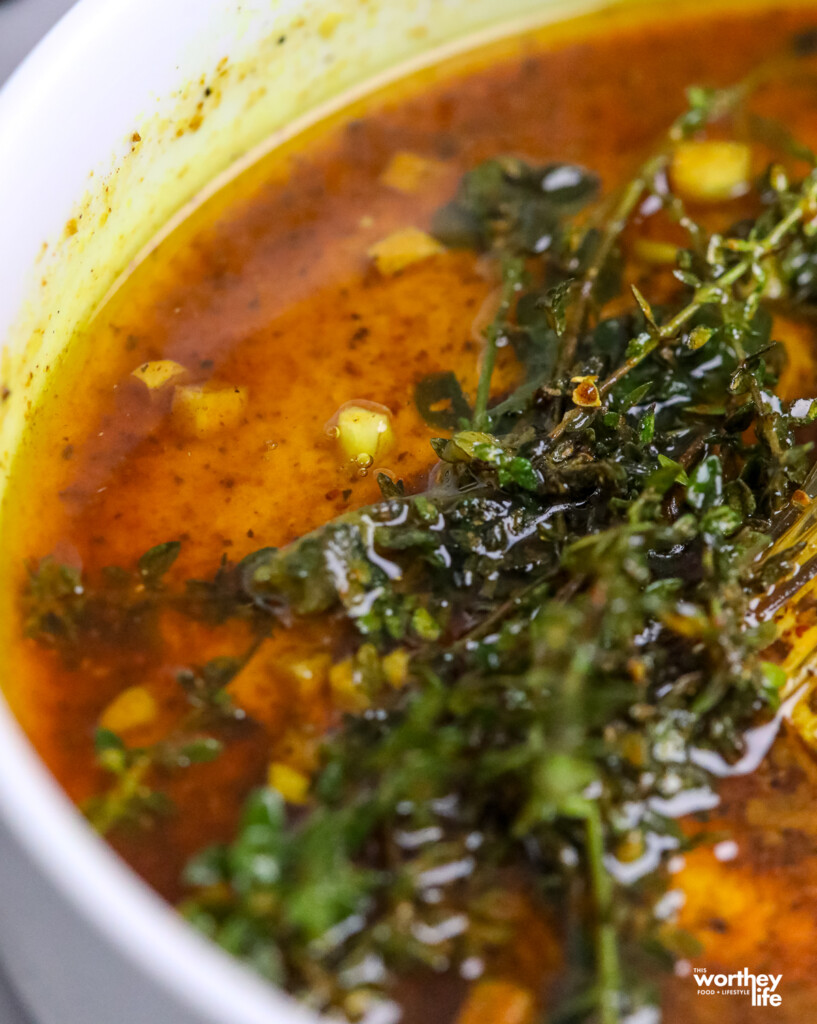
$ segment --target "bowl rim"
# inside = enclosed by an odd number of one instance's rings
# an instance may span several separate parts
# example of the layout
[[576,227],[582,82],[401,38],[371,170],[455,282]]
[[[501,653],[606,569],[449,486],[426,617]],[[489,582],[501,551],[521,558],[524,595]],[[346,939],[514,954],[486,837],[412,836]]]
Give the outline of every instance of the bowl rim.
[[197,932],[168,905],[98,836],[92,831],[55,782],[2,699],[0,703],[0,814],[27,855],[63,898],[118,952],[183,1005],[207,1020],[237,1024],[269,1024],[270,1019],[302,1024],[314,1024],[317,1018],[286,993],[258,977]]

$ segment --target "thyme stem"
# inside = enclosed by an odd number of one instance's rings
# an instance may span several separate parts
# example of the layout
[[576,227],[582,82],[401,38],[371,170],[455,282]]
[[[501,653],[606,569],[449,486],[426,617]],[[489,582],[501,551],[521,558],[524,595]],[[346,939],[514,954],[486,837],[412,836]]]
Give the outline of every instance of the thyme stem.
[[598,804],[592,802],[587,808],[585,820],[588,865],[597,917],[595,939],[595,952],[599,991],[598,1000],[601,1024],[619,1024],[619,994],[622,988],[622,982],[615,927],[612,920],[613,898],[613,881],[604,864],[604,841],[602,824]]
[[[574,360],[580,334],[584,327],[596,284],[610,257],[617,241],[625,229],[642,195],[659,173],[668,166],[674,145],[690,134],[690,126],[685,115],[674,122],[660,148],[643,163],[635,176],[625,187],[607,223],[600,242],[584,275],[569,327],[564,338],[556,368],[556,374],[567,372]],[[739,105],[769,74],[764,67],[760,72],[736,86],[718,91],[710,100],[705,119],[708,124],[733,112]]]
[[492,324],[486,332],[487,344],[483,358],[474,409],[473,423],[476,430],[482,429],[486,423],[488,402],[490,397],[491,382],[496,359],[496,355],[499,332],[496,324]]
[[645,162],[635,177],[628,183],[615,207],[596,250],[582,280],[577,301],[573,309],[570,326],[564,337],[556,367],[556,375],[567,372],[574,360],[579,337],[585,322],[596,284],[611,255],[614,246],[626,227],[644,191],[655,177],[669,162],[669,150],[664,148]]
[[104,836],[127,815],[133,801],[138,798],[145,785],[145,779],[152,766],[152,758],[146,753],[136,758],[130,766],[107,793],[97,806],[89,809],[87,815],[90,824],[97,834]]
[[[652,338],[644,344],[600,385],[599,394],[603,399],[632,370],[661,345],[674,339],[703,306],[719,300],[724,290],[733,286],[749,271],[754,264],[772,253],[782,241],[803,219],[807,209],[814,201],[813,193],[817,182],[809,178],[805,184],[801,200],[765,237],[757,242],[751,253],[713,281],[701,285],[690,302],[653,334]],[[573,422],[585,413],[584,408],[574,407],[565,414],[562,419],[549,435],[551,440],[558,440]]]
[[473,416],[473,425],[475,430],[485,429],[489,421],[488,408],[491,386],[499,339],[507,325],[507,321],[513,299],[521,285],[525,271],[523,262],[516,257],[503,256],[502,265],[502,286],[500,303],[493,321],[485,332],[487,343],[480,372]]

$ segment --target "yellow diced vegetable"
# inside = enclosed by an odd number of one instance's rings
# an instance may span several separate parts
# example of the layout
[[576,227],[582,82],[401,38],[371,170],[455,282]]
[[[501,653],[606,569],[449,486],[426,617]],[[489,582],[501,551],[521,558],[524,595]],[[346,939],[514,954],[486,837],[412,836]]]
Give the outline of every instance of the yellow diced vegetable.
[[775,314],[772,335],[775,340],[782,343],[785,348],[787,358],[781,374],[777,392],[787,398],[802,396],[804,392],[804,382],[813,380],[817,369],[817,355],[813,345],[814,331],[812,322],[805,320],[795,320]]
[[792,726],[812,749],[817,747],[817,717],[811,706],[814,697],[813,690],[805,694],[797,703],[791,712],[790,719]]
[[635,241],[634,250],[636,257],[644,262],[654,265],[675,265],[680,247],[671,243],[644,238],[640,238]]
[[343,709],[352,712],[365,710],[369,705],[369,699],[362,686],[362,680],[359,672],[350,658],[332,666],[329,672],[329,678],[333,696],[338,705]]
[[409,151],[399,151],[392,158],[380,178],[381,183],[397,191],[407,194],[414,194],[420,191],[446,170],[445,164]]
[[390,409],[371,403],[349,403],[342,407],[337,416],[337,438],[339,446],[346,457],[368,467],[392,449],[395,443],[395,436],[392,426]]
[[271,788],[277,790],[286,801],[293,804],[302,805],[308,802],[310,783],[309,777],[303,773],[282,762],[271,762],[268,773],[268,783]]
[[384,675],[388,684],[395,688],[403,686],[407,679],[410,660],[410,656],[404,648],[399,648],[384,657],[381,662]]
[[373,259],[378,270],[385,276],[391,276],[414,264],[425,260],[444,251],[444,247],[434,238],[420,229],[412,227],[397,230],[369,248],[368,255]]
[[99,720],[100,727],[117,734],[123,734],[151,724],[157,718],[158,708],[156,700],[148,690],[141,686],[133,686],[123,691],[106,707]]
[[150,391],[155,392],[170,384],[179,382],[187,373],[186,367],[172,360],[156,360],[143,363],[130,374],[144,384]]
[[210,386],[184,385],[175,387],[172,408],[172,420],[178,431],[188,438],[204,438],[211,437],[221,432],[233,429],[242,421],[247,406],[248,396],[246,388],[231,386],[214,387]]
[[689,141],[681,143],[676,147],[671,163],[671,177],[673,188],[682,198],[701,203],[716,203],[728,200],[744,194],[750,186],[752,155],[751,150],[747,145],[735,142],[711,140],[707,141]]
[[535,1006],[533,997],[529,990],[509,981],[497,979],[480,981],[471,990],[457,1018],[457,1024],[531,1024],[534,1016]]

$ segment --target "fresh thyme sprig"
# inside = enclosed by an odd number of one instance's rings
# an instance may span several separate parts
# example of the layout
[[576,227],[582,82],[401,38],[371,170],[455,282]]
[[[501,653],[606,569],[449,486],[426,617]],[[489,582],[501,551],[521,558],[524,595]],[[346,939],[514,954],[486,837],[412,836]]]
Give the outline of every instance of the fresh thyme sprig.
[[[730,299],[729,290],[767,257],[775,253],[788,235],[804,220],[813,220],[817,214],[817,172],[812,172],[802,185],[796,205],[762,238],[748,241],[730,240],[728,247],[737,252],[749,252],[742,259],[711,281],[699,283],[691,300],[660,327],[653,322],[648,329],[632,339],[628,345],[626,361],[605,379],[598,389],[601,398],[605,399],[621,381],[646,358],[662,345],[676,341],[683,330],[703,307],[709,304],[722,303]],[[558,440],[575,421],[585,414],[582,408],[576,407],[568,411],[551,433],[551,440]]]
[[524,281],[524,262],[518,257],[505,256],[503,259],[501,296],[499,305],[493,321],[486,331],[486,346],[483,356],[472,419],[475,431],[485,429],[498,343],[509,315]]
[[103,727],[96,729],[94,744],[97,764],[114,779],[110,786],[84,803],[83,810],[94,829],[102,836],[123,825],[150,825],[154,818],[171,812],[171,804],[165,794],[155,788],[157,777],[199,764],[210,762],[221,756],[225,744],[213,734],[228,723],[243,720],[244,713],[235,707],[227,692],[227,687],[256,654],[267,634],[259,634],[240,657],[216,657],[202,666],[177,671],[176,678],[187,699],[189,710],[167,735],[147,746],[129,747],[119,735]]
[[561,349],[556,367],[557,373],[566,373],[573,363],[580,335],[585,328],[588,313],[593,302],[599,278],[610,259],[614,249],[646,191],[652,189],[658,176],[668,168],[674,146],[709,123],[718,121],[736,109],[745,99],[755,86],[755,82],[748,80],[733,87],[719,90],[691,89],[688,96],[691,105],[672,125],[659,149],[649,156],[634,176],[624,187],[605,220],[603,230],[579,284],[577,299],[572,307],[569,326],[562,339]]

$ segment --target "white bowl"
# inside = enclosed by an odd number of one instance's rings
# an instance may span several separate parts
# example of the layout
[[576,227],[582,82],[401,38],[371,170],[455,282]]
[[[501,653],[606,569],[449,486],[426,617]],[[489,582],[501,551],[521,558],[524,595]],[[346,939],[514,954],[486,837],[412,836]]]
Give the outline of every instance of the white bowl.
[[[328,0],[80,0],[0,92],[0,340],[5,341],[0,381],[9,390],[0,421],[0,491],[4,486],[11,456],[23,433],[29,405],[47,392],[65,347],[156,233],[206,186],[241,159],[287,135],[381,77],[394,77],[439,51],[463,48],[510,19],[555,18],[599,4],[598,0]],[[43,766],[0,697],[0,956],[36,1020],[48,1024],[291,1024],[315,1019],[195,934],[91,832]],[[6,692],[23,685],[8,657],[14,595],[0,590],[0,676]],[[195,124],[203,100],[203,121]]]

